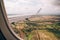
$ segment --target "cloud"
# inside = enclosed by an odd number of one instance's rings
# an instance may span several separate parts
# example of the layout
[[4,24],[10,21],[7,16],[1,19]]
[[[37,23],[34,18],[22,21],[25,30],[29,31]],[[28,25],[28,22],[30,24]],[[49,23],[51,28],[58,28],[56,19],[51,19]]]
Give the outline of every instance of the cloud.
[[59,6],[60,8],[60,0],[56,0],[52,3],[56,6]]
[[[59,8],[60,2],[56,0],[4,0],[6,10],[8,14],[16,14],[25,15],[36,14],[37,10],[38,11],[41,7],[42,9],[40,13],[41,15],[41,13],[44,14],[49,14],[47,13],[52,14],[52,13],[55,14],[60,13],[60,9]],[[56,1],[57,1],[57,2],[56,3]],[[58,6],[57,7],[57,5],[58,5]]]

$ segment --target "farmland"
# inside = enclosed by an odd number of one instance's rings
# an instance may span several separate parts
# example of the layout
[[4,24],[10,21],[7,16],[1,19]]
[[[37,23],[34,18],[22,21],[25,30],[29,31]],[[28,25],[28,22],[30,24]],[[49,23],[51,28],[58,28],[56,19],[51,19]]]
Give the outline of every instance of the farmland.
[[29,18],[25,18],[16,22],[11,22],[12,28],[16,34],[20,37],[25,40],[60,40],[60,16],[33,16]]

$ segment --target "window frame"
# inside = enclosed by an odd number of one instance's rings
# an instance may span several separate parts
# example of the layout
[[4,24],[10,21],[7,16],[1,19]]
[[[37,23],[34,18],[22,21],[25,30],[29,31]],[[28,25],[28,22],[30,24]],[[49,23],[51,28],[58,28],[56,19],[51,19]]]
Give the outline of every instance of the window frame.
[[22,39],[17,35],[16,34],[11,27],[11,25],[9,23],[6,12],[4,5],[4,4],[3,0],[0,0],[0,28],[3,34],[7,40],[24,40]]

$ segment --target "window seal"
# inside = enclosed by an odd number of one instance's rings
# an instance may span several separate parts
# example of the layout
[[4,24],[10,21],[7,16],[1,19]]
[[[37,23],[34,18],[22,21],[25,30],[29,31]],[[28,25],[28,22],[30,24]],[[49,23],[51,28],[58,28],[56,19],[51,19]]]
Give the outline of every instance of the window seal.
[[[9,28],[9,25],[8,25],[9,23],[8,24],[4,14],[4,10],[5,12],[7,11],[5,11],[4,3],[3,3],[3,0],[0,0],[0,11],[1,11],[1,14],[5,24],[7,28],[11,35],[17,40],[21,40],[13,34],[12,30]],[[2,4],[3,4],[3,5]],[[3,6],[3,7],[2,6]],[[5,13],[6,14],[6,13]],[[6,15],[7,16],[7,15]]]

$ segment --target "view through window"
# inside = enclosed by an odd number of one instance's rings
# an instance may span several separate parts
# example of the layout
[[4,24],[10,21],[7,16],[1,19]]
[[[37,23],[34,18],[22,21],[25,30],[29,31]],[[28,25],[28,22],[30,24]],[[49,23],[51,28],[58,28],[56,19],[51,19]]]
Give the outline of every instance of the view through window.
[[5,7],[9,22],[10,22],[12,28],[16,34],[17,35],[21,38],[25,40],[60,40],[60,0],[4,0],[4,3]]

